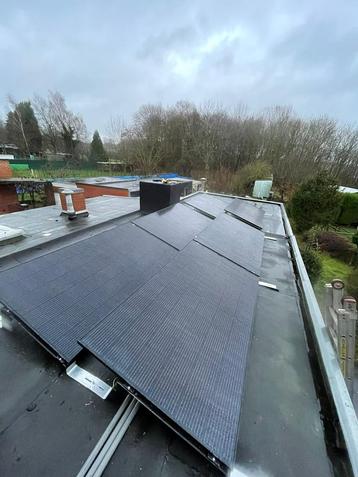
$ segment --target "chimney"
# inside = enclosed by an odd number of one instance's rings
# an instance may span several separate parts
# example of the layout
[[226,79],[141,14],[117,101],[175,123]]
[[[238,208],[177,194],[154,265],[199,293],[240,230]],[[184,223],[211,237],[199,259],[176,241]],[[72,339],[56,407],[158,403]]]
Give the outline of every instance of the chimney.
[[79,188],[73,189],[65,189],[60,191],[60,199],[62,210],[61,215],[67,215],[69,220],[73,220],[75,218],[79,216],[83,216],[88,217],[89,214],[86,208],[85,196],[84,195],[84,190]]
[[13,172],[11,168],[8,160],[4,159],[0,159],[0,179],[8,179],[12,177],[13,176]]
[[167,207],[180,201],[180,197],[184,194],[185,189],[191,181],[182,181],[159,179],[147,179],[149,180],[140,181],[140,210],[144,213],[150,213]]

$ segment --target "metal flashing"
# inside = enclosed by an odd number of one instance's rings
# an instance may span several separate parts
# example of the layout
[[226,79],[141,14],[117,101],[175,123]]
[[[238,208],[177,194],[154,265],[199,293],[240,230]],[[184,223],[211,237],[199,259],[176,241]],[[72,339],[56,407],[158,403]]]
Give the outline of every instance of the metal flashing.
[[258,284],[260,286],[277,291],[279,291],[279,290],[276,285],[262,281],[259,281]]

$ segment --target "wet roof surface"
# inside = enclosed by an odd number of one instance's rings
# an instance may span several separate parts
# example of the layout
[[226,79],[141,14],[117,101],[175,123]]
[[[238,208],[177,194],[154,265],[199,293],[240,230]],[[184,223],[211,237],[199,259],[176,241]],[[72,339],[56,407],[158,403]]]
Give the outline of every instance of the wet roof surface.
[[9,227],[22,229],[26,238],[7,245],[0,246],[0,258],[9,255],[34,247],[37,247],[50,241],[50,240],[59,239],[71,234],[94,227],[112,220],[131,214],[139,210],[139,198],[113,197],[97,197],[86,201],[87,208],[89,212],[89,217],[80,217],[70,222],[66,216],[60,216],[61,209],[57,206],[51,206],[27,210],[4,215],[0,216],[0,225],[4,225]]
[[[332,476],[330,463],[327,457],[317,398],[307,354],[307,347],[293,271],[286,239],[278,237],[273,241],[265,238],[260,275],[267,281],[278,284],[279,292],[260,288],[253,326],[253,340],[248,355],[248,364],[241,410],[239,437],[236,459],[244,469],[276,476]],[[75,475],[88,455],[119,404],[117,400],[101,401],[92,393],[62,374],[58,376],[61,368],[16,323],[14,331],[0,330],[0,378],[8,384],[6,399],[0,399],[0,467],[3,476]],[[109,477],[119,474],[152,476],[217,475],[216,470],[188,445],[142,408],[113,457],[104,474]],[[24,252],[24,260],[49,253],[70,243],[76,243],[101,230],[82,232],[45,245],[41,249]],[[271,210],[272,204],[264,204],[270,212],[266,223],[274,223],[273,230],[278,230],[277,214]],[[90,362],[95,358],[82,353]],[[73,453],[73,441],[79,450]],[[107,230],[104,223],[99,229]]]

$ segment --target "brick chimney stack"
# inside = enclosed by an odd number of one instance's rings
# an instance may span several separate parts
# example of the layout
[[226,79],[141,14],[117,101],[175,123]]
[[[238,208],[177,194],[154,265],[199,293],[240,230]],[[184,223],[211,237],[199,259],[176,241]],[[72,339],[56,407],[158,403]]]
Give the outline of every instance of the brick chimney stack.
[[86,203],[83,189],[78,188],[74,189],[67,189],[61,190],[60,194],[60,198],[62,210],[62,214],[67,215],[70,220],[75,218],[79,216],[89,216],[88,212],[86,208]]

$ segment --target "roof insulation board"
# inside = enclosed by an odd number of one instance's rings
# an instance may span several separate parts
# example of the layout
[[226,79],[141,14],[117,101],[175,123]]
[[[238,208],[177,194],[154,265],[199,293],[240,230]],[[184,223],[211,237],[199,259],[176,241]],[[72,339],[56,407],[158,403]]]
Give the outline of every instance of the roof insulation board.
[[261,265],[264,241],[264,234],[259,230],[239,220],[224,213],[220,215],[202,232],[198,236],[195,240],[201,244],[257,275],[260,275],[260,269]]
[[69,362],[80,352],[81,348],[77,341],[147,280],[156,273],[177,253],[173,248],[132,224],[128,223],[40,257],[0,272],[0,301],[8,307],[50,351]]
[[191,208],[179,203],[148,215],[140,217],[134,221],[135,224],[162,240],[179,250],[183,249],[194,237],[211,223],[212,219]]
[[232,202],[232,198],[216,195],[205,193],[198,193],[184,199],[183,203],[189,204],[191,206],[214,218],[223,212],[228,205]]
[[258,286],[256,277],[242,268],[195,242],[191,243],[140,289],[132,295],[81,340],[81,344],[118,375],[125,385],[129,385],[147,402],[154,406],[217,459],[229,467],[234,462],[238,436],[240,412],[247,358],[250,342]]
[[263,219],[265,214],[263,210],[256,206],[255,202],[250,202],[243,200],[235,199],[224,209],[229,212],[245,222],[259,229],[263,229]]

